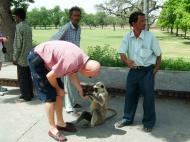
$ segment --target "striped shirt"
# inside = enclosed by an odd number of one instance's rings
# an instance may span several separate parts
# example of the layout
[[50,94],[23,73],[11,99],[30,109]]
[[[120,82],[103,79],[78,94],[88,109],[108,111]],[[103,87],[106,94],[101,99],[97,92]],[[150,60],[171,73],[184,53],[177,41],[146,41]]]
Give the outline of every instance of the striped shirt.
[[78,28],[74,27],[74,26],[71,21],[69,22],[62,27],[59,31],[60,32],[57,32],[53,37],[52,36],[50,40],[62,40],[70,42],[78,46],[79,48],[80,46],[80,39],[81,29],[79,25]]
[[14,41],[13,48],[13,60],[17,62],[20,66],[27,67],[28,65],[27,60],[27,56],[32,49],[33,48],[32,45],[32,30],[29,25],[28,25],[26,21],[23,21],[21,22],[16,25],[16,29]]

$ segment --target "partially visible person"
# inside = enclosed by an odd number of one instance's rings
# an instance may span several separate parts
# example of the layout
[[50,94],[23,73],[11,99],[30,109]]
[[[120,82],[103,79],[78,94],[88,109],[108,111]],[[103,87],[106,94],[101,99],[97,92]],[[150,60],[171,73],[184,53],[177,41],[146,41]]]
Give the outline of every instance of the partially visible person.
[[15,18],[16,24],[17,22],[15,36],[13,47],[13,64],[16,65],[17,65],[17,72],[19,84],[21,95],[17,101],[18,102],[20,102],[31,101],[33,97],[33,87],[30,70],[27,61],[27,56],[32,49],[32,30],[31,28],[26,21],[26,12],[23,8],[19,8],[14,11]]
[[[3,37],[3,35],[1,31],[0,32],[0,71],[4,60],[4,57],[3,48],[5,48],[4,45],[4,43],[8,41],[8,38],[7,37]],[[8,89],[1,86],[0,87],[0,94],[3,94],[7,92],[8,90]]]
[[[80,39],[81,29],[79,24],[81,17],[81,9],[78,7],[72,7],[69,12],[69,15],[70,21],[61,28],[58,33],[57,33],[49,40],[62,40],[70,42],[80,47]],[[76,112],[76,108],[80,108],[82,106],[76,102],[78,93],[76,89],[72,84],[71,82],[71,78],[68,76],[64,76],[66,77],[62,78],[64,82],[65,87],[65,91],[67,95],[65,97],[65,106],[66,112],[70,113],[74,112],[74,113]]]
[[[41,100],[45,102],[45,105],[50,127],[48,135],[58,141],[65,141],[66,138],[61,131],[76,132],[76,127],[71,123],[64,121],[62,111],[62,98],[65,94],[64,93],[64,85],[60,81],[60,77],[69,75],[80,96],[84,99],[88,99],[88,97],[84,95],[83,90],[77,77],[76,73],[79,72],[83,75],[87,77],[93,77],[98,75],[100,71],[100,65],[97,61],[91,60],[89,58],[82,50],[75,45],[71,43],[64,41],[60,41],[50,41],[42,43],[34,48],[34,52],[32,50],[28,56],[28,60],[33,80],[35,89],[35,93],[39,98]],[[55,124],[55,120],[54,116],[55,112],[57,117],[57,125]]]
[[119,49],[119,53],[122,61],[130,68],[127,78],[127,80],[124,110],[124,115],[122,121],[115,124],[118,127],[122,127],[130,125],[133,123],[136,110],[140,93],[142,93],[144,97],[143,104],[144,113],[142,122],[144,127],[144,131],[151,132],[155,124],[156,120],[155,106],[154,93],[154,82],[155,76],[158,71],[160,67],[161,57],[161,50],[158,42],[155,36],[150,32],[145,30],[145,15],[141,12],[135,12],[130,15],[129,19],[129,23],[133,30],[129,32],[124,38]]

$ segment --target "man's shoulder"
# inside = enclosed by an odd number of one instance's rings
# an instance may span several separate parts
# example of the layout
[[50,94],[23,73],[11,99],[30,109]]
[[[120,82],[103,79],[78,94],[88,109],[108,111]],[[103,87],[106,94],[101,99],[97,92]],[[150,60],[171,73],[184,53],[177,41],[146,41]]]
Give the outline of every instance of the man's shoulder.
[[31,29],[30,25],[26,22],[21,22],[17,24],[16,27],[16,28],[23,29],[27,29],[25,28],[30,29]]
[[154,33],[149,31],[144,31],[144,33],[146,36],[150,36],[150,37],[154,36]]
[[66,23],[66,24],[62,26],[62,29],[66,30],[70,29],[71,25],[70,26],[70,22]]
[[124,39],[127,40],[131,35],[131,31],[128,32],[124,35]]

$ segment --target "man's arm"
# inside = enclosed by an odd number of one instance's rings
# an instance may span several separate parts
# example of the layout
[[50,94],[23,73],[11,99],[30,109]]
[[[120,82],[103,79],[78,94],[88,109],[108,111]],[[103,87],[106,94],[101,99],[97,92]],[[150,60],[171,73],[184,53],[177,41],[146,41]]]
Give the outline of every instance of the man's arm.
[[22,46],[22,42],[23,38],[19,27],[17,25],[16,29],[14,41],[13,46],[13,64],[16,64],[17,61],[20,53],[21,51]]
[[56,89],[57,95],[62,96],[64,96],[64,90],[61,88],[59,86],[57,82],[57,77],[55,73],[53,72],[55,71],[50,71],[46,76],[50,84]]
[[128,65],[129,68],[135,68],[136,66],[135,62],[127,58],[127,57],[124,53],[120,53],[120,57],[123,62]]
[[160,68],[161,60],[161,55],[159,56],[157,56],[156,63],[154,67],[153,73],[156,74]]
[[50,38],[50,42],[52,40],[62,40],[63,39],[66,32],[65,26],[63,27],[54,35]]
[[78,78],[76,73],[74,73],[70,75],[72,84],[74,85],[79,92],[79,94],[83,99],[87,99],[89,97],[85,96],[84,95],[84,94],[82,86],[81,87],[80,82]]

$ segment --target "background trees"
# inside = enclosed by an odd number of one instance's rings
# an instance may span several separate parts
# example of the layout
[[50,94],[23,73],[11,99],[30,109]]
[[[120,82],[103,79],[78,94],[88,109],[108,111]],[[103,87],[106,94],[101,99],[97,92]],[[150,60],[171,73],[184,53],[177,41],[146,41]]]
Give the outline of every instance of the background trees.
[[159,20],[158,21],[158,25],[160,25],[162,29],[163,29],[167,28],[169,33],[173,34],[173,30],[175,27],[176,31],[176,36],[180,35],[179,34],[179,29],[184,32],[183,36],[186,37],[188,29],[190,29],[190,5],[189,0],[168,0],[168,1],[164,3],[164,6],[160,14]]

